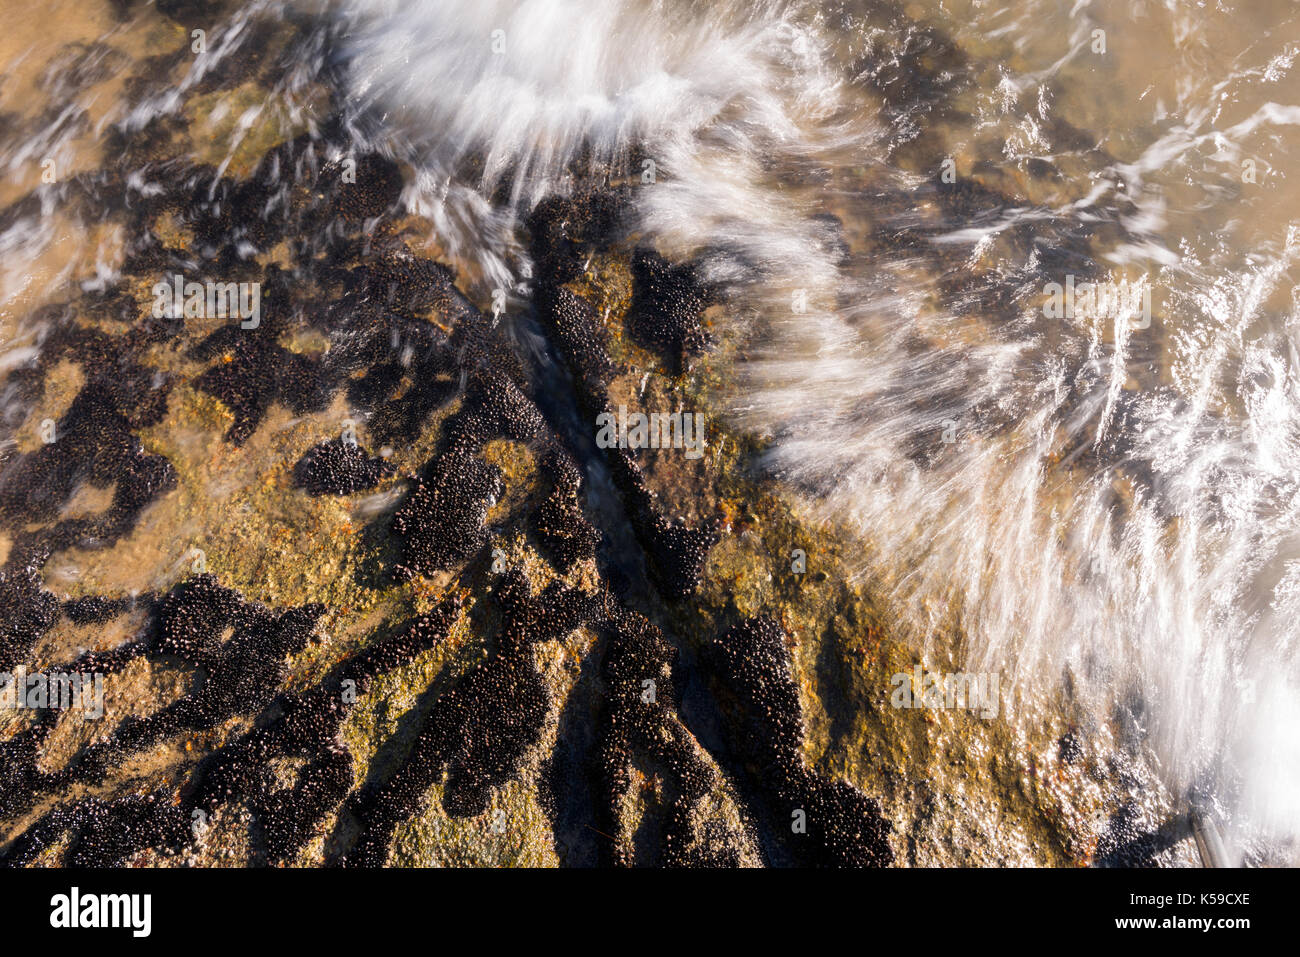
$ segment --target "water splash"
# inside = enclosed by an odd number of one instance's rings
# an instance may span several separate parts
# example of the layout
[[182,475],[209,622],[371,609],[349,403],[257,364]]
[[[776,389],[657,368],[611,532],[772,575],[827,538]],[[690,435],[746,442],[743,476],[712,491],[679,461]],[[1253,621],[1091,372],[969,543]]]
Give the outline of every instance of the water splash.
[[[879,17],[848,3],[829,16],[799,4],[719,5],[532,0],[522,3],[348,3],[352,84],[363,109],[398,127],[422,172],[415,202],[458,241],[458,254],[487,259],[485,274],[508,282],[521,267],[509,236],[519,214],[549,192],[568,190],[574,171],[656,162],[657,183],[639,193],[639,228],[666,251],[698,257],[729,292],[730,334],[746,341],[732,402],[737,422],[772,439],[769,467],[805,492],[814,513],[851,529],[872,546],[860,570],[886,590],[921,642],[959,629],[972,670],[1005,670],[1027,697],[1056,692],[1065,679],[1104,715],[1115,706],[1132,714],[1176,790],[1203,784],[1271,831],[1290,834],[1300,814],[1296,626],[1300,603],[1300,406],[1295,309],[1278,309],[1276,296],[1295,276],[1296,237],[1238,230],[1207,246],[1196,237],[1209,220],[1229,224],[1244,200],[1226,171],[1281,139],[1297,108],[1248,92],[1248,85],[1290,77],[1300,30],[1292,13],[1270,44],[1246,45],[1230,73],[1206,83],[1200,58],[1187,52],[1215,24],[1171,6],[1145,28],[1174,47],[1179,99],[1107,135],[1108,145],[1071,143],[1054,101],[1082,79],[1093,27],[1135,31],[1144,26],[1113,4],[1083,4],[1067,22],[1036,4],[1005,5],[985,15],[1023,52],[1035,40],[1041,61],[1016,72],[956,58],[957,69],[897,79],[915,89],[885,90],[878,63],[901,60],[930,34],[915,24],[891,37]],[[1066,274],[1142,284],[1158,303],[1151,329],[1122,314],[1045,318],[1041,293]],[[955,154],[988,127],[1005,136],[1001,170],[980,179],[1004,186],[964,199],[914,160],[927,123]],[[1035,161],[1074,173],[1066,188],[1010,188],[1007,173]],[[1228,95],[1255,106],[1243,116],[1221,104]],[[1179,184],[1198,183],[1195,202]]]

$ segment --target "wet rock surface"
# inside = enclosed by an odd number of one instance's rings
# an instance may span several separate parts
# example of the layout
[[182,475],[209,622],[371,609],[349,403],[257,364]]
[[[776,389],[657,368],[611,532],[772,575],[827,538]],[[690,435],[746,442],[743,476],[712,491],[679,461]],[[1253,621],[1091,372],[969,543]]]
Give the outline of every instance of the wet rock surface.
[[[858,867],[934,861],[916,848],[948,822],[972,816],[955,789],[945,811],[916,798],[914,782],[933,764],[961,764],[975,801],[1023,787],[1010,823],[1028,858],[1086,861],[1095,850],[1043,821],[1072,800],[992,759],[948,753],[962,735],[986,743],[965,716],[942,718],[936,732],[879,705],[887,675],[914,662],[881,628],[862,589],[845,582],[832,530],[812,531],[751,477],[760,442],[728,432],[709,407],[712,341],[702,317],[717,298],[692,265],[627,240],[628,189],[597,178],[535,208],[525,230],[535,268],[530,309],[548,352],[525,348],[492,318],[485,292],[415,240],[432,229],[400,200],[411,170],[357,146],[331,105],[309,125],[247,148],[243,173],[195,160],[181,113],[112,132],[113,163],[59,187],[75,211],[113,217],[126,233],[124,267],[107,288],[75,288],[40,317],[51,330],[7,379],[23,411],[4,424],[22,436],[0,452],[0,522],[9,545],[0,572],[0,667],[104,676],[106,717],[83,733],[80,716],[48,710],[7,717],[0,727],[0,863],[89,865],[214,863],[372,866],[440,863]],[[596,418],[644,400],[647,379],[672,406],[710,409],[705,458],[592,444]],[[260,284],[260,321],[153,311],[153,285],[177,273],[193,280]],[[254,44],[244,66],[224,65],[188,96],[227,91],[270,64]],[[150,567],[111,586],[102,575],[60,576],[71,554],[90,567]],[[629,280],[621,302],[603,286],[592,261],[613,262]],[[75,393],[56,416],[48,412],[66,365],[77,367]],[[1080,776],[1096,773],[1096,759],[1076,742],[1061,753]],[[917,36],[913,58],[956,56],[935,36]],[[976,851],[989,835],[975,830],[945,839]],[[794,548],[815,555],[813,570],[790,571]],[[101,494],[97,512],[70,509],[88,490]],[[162,14],[184,20],[196,4],[158,4]],[[155,177],[146,192],[127,185],[138,167]],[[358,442],[338,438],[342,421],[354,420]],[[16,218],[33,202],[23,197],[0,215]],[[147,90],[152,63],[131,78]]]

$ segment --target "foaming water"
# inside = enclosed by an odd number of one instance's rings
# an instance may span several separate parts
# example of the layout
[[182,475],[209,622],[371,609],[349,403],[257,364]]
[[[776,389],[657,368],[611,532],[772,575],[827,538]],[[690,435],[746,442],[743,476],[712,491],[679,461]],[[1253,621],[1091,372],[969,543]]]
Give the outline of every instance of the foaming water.
[[[969,668],[1009,673],[1027,701],[1069,687],[1107,717],[1116,707],[1151,748],[1170,787],[1208,793],[1254,825],[1289,835],[1300,814],[1297,622],[1300,618],[1300,395],[1296,364],[1296,193],[1282,173],[1297,147],[1294,67],[1300,24],[1287,5],[1274,5],[1260,34],[1241,12],[1194,12],[1177,3],[984,4],[922,5],[954,42],[947,48],[920,21],[855,5],[692,5],[534,0],[521,3],[351,3],[350,81],[365,109],[398,126],[425,176],[416,193],[497,282],[527,271],[508,239],[515,218],[548,192],[568,189],[574,169],[656,163],[657,182],[639,192],[640,230],[667,252],[700,257],[729,292],[730,334],[745,341],[732,404],[737,422],[772,438],[769,467],[804,491],[812,511],[860,535],[871,547],[860,572],[883,587],[921,642],[959,630]],[[1044,314],[1044,293],[1067,279],[1132,283],[1155,303],[1151,322],[1131,310]],[[990,189],[969,199],[944,188],[940,163],[950,157],[963,178],[974,172]],[[924,75],[889,74],[900,60]],[[1140,75],[1142,62],[1163,64],[1159,75]],[[1093,48],[1102,29],[1110,58]]]

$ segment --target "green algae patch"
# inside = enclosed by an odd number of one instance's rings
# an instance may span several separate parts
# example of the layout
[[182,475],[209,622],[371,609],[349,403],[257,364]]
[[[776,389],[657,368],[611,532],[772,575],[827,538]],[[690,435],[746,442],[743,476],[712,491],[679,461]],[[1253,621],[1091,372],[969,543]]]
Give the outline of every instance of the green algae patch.
[[505,491],[499,500],[488,509],[485,523],[490,526],[499,525],[520,514],[530,502],[535,504],[541,482],[535,457],[524,443],[498,439],[486,443],[480,453],[480,458],[501,471]]
[[[459,677],[482,658],[482,647],[470,633],[467,615],[461,615],[443,642],[419,654],[410,662],[374,677],[366,694],[360,695],[341,726],[340,735],[354,761],[355,786],[360,787],[371,774],[383,775],[392,769],[393,763],[408,753],[430,704]],[[402,623],[396,622],[389,627],[399,629]]]
[[559,864],[551,836],[549,821],[539,801],[535,785],[516,778],[495,791],[485,814],[471,817],[451,817],[442,810],[442,785],[435,785],[428,790],[426,812],[411,818],[396,828],[388,862],[391,866],[500,867],[553,867]]
[[250,81],[233,88],[192,95],[185,104],[185,114],[190,123],[191,143],[196,161],[211,163],[237,179],[249,176],[270,149],[308,129],[310,121],[327,99],[325,91],[314,91],[302,102],[289,111],[259,83]]

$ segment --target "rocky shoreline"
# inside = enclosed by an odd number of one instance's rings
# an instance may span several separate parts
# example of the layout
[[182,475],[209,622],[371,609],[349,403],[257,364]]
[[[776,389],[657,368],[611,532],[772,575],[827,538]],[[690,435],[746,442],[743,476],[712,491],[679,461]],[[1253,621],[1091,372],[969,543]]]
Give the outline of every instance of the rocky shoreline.
[[[1045,707],[1032,735],[963,710],[909,711],[889,707],[890,675],[955,660],[959,640],[921,656],[885,619],[872,587],[846,572],[847,538],[806,518],[795,496],[756,467],[764,442],[730,426],[725,401],[730,344],[717,341],[710,317],[729,305],[691,269],[636,241],[622,218],[629,191],[642,188],[621,169],[582,178],[569,197],[544,201],[528,220],[531,314],[499,317],[477,288],[418,241],[434,231],[402,202],[410,171],[386,156],[358,151],[323,70],[303,129],[259,129],[232,164],[199,161],[206,114],[231,111],[278,70],[296,43],[291,24],[266,32],[187,91],[185,107],[109,137],[103,166],[0,210],[9,224],[56,196],[66,215],[122,229],[125,255],[114,281],[39,307],[33,358],[8,372],[11,441],[0,460],[0,667],[106,675],[108,716],[97,724],[60,711],[0,714],[0,863],[12,865],[477,865],[844,866],[1128,863],[1155,860],[1169,800],[1152,782],[1146,805],[1113,798],[1134,772],[1106,728],[1080,728],[1069,704]],[[707,439],[698,461],[673,448],[598,448],[594,422],[619,406],[644,413],[703,412]],[[260,322],[152,313],[154,283],[174,274],[202,281],[260,283]],[[188,40],[175,30],[176,52],[137,64],[131,85],[183,60]],[[523,347],[512,320],[541,333],[543,351]]]

